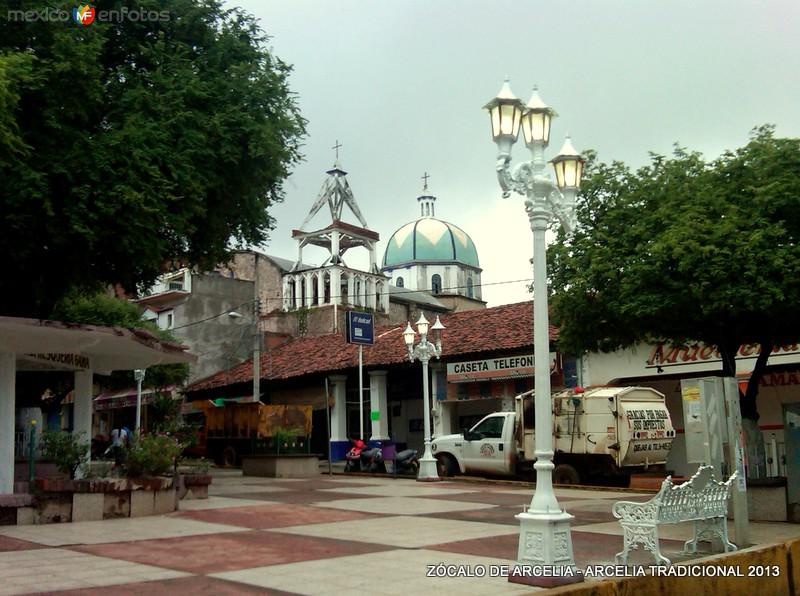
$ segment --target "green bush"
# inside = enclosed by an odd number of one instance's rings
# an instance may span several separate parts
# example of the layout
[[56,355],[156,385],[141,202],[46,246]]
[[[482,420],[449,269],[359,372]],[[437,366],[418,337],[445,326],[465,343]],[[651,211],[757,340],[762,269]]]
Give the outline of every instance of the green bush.
[[70,479],[74,479],[78,469],[89,460],[90,446],[85,432],[73,433],[62,431],[50,431],[42,433],[42,452],[45,457],[54,461],[58,470],[69,475]]
[[178,458],[183,450],[184,446],[176,437],[165,434],[159,434],[153,435],[147,434],[136,438],[132,446],[128,451],[125,465],[127,476],[132,477],[153,476],[164,475],[174,471]]
[[272,447],[276,454],[285,453],[289,452],[293,450],[293,444],[303,433],[302,429],[278,427],[274,429],[272,436]]

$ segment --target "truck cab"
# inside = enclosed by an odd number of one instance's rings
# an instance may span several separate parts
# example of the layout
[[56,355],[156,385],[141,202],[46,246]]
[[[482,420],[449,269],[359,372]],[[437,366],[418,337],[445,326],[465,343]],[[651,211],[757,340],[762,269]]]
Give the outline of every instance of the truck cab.
[[470,429],[466,429],[460,434],[447,435],[434,439],[431,446],[434,454],[439,462],[440,471],[446,475],[469,472],[503,475],[513,474],[517,456],[514,437],[515,427],[515,414],[511,412],[499,412],[487,415]]

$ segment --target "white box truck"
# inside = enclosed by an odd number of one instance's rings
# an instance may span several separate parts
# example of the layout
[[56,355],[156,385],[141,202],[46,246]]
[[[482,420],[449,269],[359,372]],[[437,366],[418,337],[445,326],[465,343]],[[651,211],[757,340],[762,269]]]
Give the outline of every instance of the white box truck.
[[[664,467],[675,433],[663,394],[648,387],[608,387],[588,390],[584,392],[569,390],[553,395],[554,484],[575,484],[594,476],[625,476],[653,467]],[[529,474],[535,459],[535,430],[533,390],[515,397],[515,411],[491,413],[463,433],[436,437],[432,442],[433,453],[437,459],[440,475],[466,474],[512,476]]]

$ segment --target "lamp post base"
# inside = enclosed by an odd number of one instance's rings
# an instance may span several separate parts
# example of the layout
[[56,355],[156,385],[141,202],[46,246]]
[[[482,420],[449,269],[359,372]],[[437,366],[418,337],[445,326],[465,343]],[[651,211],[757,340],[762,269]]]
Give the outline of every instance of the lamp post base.
[[427,482],[436,482],[441,480],[438,474],[437,465],[437,460],[433,457],[424,457],[419,460],[419,470],[417,480]]
[[570,524],[575,517],[563,511],[548,513],[535,513],[528,511],[514,516],[520,523],[520,529],[517,564],[509,573],[509,582],[535,586],[550,587],[584,581],[582,573],[576,569],[573,553]]

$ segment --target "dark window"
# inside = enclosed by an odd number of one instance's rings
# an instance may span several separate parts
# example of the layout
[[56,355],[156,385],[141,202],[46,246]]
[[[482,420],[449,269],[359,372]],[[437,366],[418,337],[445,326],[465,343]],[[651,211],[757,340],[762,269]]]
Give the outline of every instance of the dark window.
[[404,281],[402,277],[398,277],[396,283],[396,287],[400,288],[404,287]]
[[441,293],[442,285],[441,278],[439,274],[434,274],[431,279],[431,287],[432,293],[437,294]]
[[480,433],[483,438],[501,438],[503,426],[505,421],[506,416],[493,416],[493,417],[486,419],[478,425],[473,428],[471,432]]
[[473,298],[473,281],[471,277],[470,276],[467,280],[466,288],[467,290],[467,297],[472,298]]

